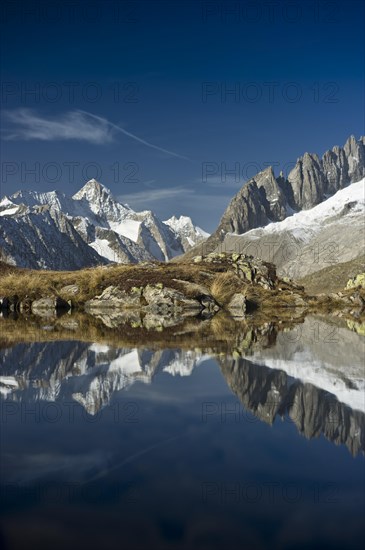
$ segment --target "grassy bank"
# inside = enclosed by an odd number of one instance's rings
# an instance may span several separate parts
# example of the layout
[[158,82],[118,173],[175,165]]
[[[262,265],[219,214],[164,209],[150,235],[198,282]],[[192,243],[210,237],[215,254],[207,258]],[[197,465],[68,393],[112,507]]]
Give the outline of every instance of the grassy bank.
[[103,266],[75,271],[54,271],[21,269],[1,264],[0,269],[0,296],[17,295],[21,301],[26,298],[36,299],[42,296],[57,295],[66,299],[70,297],[67,290],[63,290],[65,286],[76,285],[80,289],[72,298],[75,306],[84,304],[88,300],[102,293],[104,289],[111,285],[127,291],[134,287],[139,287],[158,284],[181,291],[188,297],[193,297],[205,291],[218,298],[219,302],[228,300],[235,292],[242,291],[245,286],[241,280],[232,273],[227,273],[225,266],[212,264],[203,266],[187,263],[174,264],[153,262],[148,264]]

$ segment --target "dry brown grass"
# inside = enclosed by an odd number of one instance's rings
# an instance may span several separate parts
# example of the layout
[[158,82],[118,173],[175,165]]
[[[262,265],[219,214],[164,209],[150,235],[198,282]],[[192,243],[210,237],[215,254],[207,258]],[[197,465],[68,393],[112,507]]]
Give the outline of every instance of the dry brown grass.
[[[193,264],[168,264],[156,262],[150,265],[123,265],[103,266],[75,271],[60,271],[30,270],[14,268],[0,270],[0,296],[8,296],[17,295],[21,301],[26,297],[33,299],[49,295],[59,295],[63,298],[68,299],[72,298],[74,305],[78,306],[99,294],[110,285],[116,286],[123,290],[128,290],[137,285],[137,287],[161,283],[165,286],[187,293],[186,282],[191,283],[197,287],[195,291],[192,286],[189,290],[193,295],[199,292],[197,286],[209,288],[213,278],[219,276],[225,268],[220,265],[204,266],[204,271],[200,266]],[[60,290],[66,285],[76,285],[80,288],[76,295],[67,295]]]
[[217,302],[222,306],[226,305],[232,297],[234,293],[244,290],[246,285],[244,285],[239,277],[232,272],[225,272],[216,275],[212,282],[210,286],[210,290],[212,295]]
[[[2,273],[0,279],[0,295],[6,296],[13,295],[18,295],[20,299],[27,297],[33,299],[48,295],[60,295],[66,298],[61,291],[63,286],[75,284],[79,286],[79,292],[75,297],[75,302],[83,302],[92,296],[98,293],[103,287],[108,278],[107,270],[102,267],[97,267],[83,270],[69,272],[26,270],[18,270]],[[126,269],[125,266],[118,266],[118,274]]]

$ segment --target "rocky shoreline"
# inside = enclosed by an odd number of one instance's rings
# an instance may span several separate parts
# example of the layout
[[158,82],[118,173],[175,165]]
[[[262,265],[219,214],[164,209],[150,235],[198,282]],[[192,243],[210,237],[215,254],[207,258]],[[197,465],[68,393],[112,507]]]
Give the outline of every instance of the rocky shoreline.
[[[274,265],[243,254],[210,253],[205,256],[195,256],[189,264],[176,263],[164,264],[150,262],[122,268],[115,266],[72,272],[53,272],[52,286],[48,280],[50,276],[48,272],[19,271],[19,277],[24,277],[24,284],[18,287],[21,293],[6,294],[1,286],[7,275],[0,281],[0,310],[4,316],[10,313],[32,314],[45,317],[65,313],[73,310],[84,311],[93,315],[116,312],[127,312],[131,316],[150,316],[171,319],[201,316],[205,318],[214,316],[221,310],[236,318],[243,318],[254,311],[274,312],[291,309],[301,309],[307,312],[324,311],[336,312],[340,316],[359,318],[365,317],[365,286],[363,273],[351,280],[342,292],[313,295],[307,294],[304,287],[289,279],[278,276]],[[95,271],[99,269],[97,281],[91,284]],[[33,279],[37,275],[39,282],[35,289]],[[47,284],[53,288],[47,290]]]

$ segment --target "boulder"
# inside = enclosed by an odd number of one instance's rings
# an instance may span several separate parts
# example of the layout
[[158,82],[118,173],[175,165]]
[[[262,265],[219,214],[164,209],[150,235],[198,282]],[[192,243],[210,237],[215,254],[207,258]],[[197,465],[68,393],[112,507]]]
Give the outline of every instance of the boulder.
[[147,285],[143,291],[143,296],[147,303],[145,308],[151,310],[165,312],[170,309],[188,309],[199,310],[201,309],[201,305],[199,301],[195,299],[188,298],[180,291],[167,287],[161,288],[156,285]]
[[96,296],[95,298],[85,303],[85,310],[124,309],[141,309],[145,311],[152,311],[157,313],[166,314],[171,310],[176,309],[191,309],[197,311],[203,308],[198,300],[188,298],[181,292],[174,289],[165,287],[161,284],[157,283],[156,285],[148,285],[145,287],[134,287],[128,291],[121,290],[113,286],[106,288],[100,296]]
[[235,293],[232,297],[227,306],[227,308],[231,314],[235,317],[241,317],[245,315],[246,311],[246,300],[245,296],[241,293]]
[[60,291],[61,294],[71,295],[75,295],[79,293],[79,286],[75,284],[70,284],[72,285],[67,285],[61,288]]
[[120,308],[125,309],[132,308],[132,309],[141,307],[141,289],[134,287],[129,291],[127,292],[114,286],[108,286],[102,293],[102,294],[86,302],[85,307],[86,310],[97,309],[111,309]]
[[37,315],[41,315],[45,312],[52,313],[59,311],[68,311],[70,308],[70,304],[58,296],[54,296],[50,297],[44,297],[34,301],[31,304],[31,312]]

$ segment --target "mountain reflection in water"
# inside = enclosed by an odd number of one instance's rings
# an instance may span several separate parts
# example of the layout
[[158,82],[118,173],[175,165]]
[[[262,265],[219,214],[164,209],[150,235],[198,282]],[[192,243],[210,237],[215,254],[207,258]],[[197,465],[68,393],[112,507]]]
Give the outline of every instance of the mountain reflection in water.
[[[241,329],[225,338],[212,336],[208,342],[204,331],[202,338],[188,327],[186,338],[181,340],[185,347],[191,342],[191,349],[173,348],[174,340],[185,335],[184,331],[169,336],[169,349],[163,349],[163,342],[155,341],[154,331],[142,338],[139,347],[119,347],[114,335],[113,344],[81,342],[85,335],[74,329],[73,340],[57,340],[57,333],[47,342],[18,343],[3,349],[0,358],[0,389],[7,400],[17,402],[54,401],[75,401],[81,404],[89,415],[93,415],[109,405],[115,393],[127,389],[136,382],[152,384],[156,373],[167,373],[173,376],[190,376],[195,368],[207,358],[215,358],[228,385],[241,401],[243,407],[262,421],[272,424],[277,416],[289,415],[299,431],[308,438],[317,437],[322,434],[333,443],[346,445],[353,455],[365,450],[365,407],[364,338],[344,326],[328,323],[322,318],[309,317],[299,324],[293,324],[288,328],[277,323],[235,324]],[[108,339],[108,332],[99,335],[105,343]],[[43,325],[44,333],[53,327]]]
[[1,458],[0,541],[4,548],[78,548],[239,549],[250,548],[362,548],[364,530],[362,522],[364,477],[363,455],[365,449],[364,348],[363,326],[335,318],[290,316],[273,320],[253,316],[241,321],[219,315],[207,320],[189,319],[177,324],[165,320],[149,330],[115,316],[92,318],[81,315],[66,315],[60,318],[0,319]]

